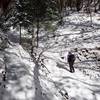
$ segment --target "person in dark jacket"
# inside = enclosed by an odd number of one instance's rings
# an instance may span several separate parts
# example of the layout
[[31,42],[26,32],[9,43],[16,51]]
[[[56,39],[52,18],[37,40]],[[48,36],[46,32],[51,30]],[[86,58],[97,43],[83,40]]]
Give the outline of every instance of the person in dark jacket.
[[73,65],[75,61],[75,55],[70,52],[68,54],[68,58],[67,58],[69,65],[70,69],[70,73],[71,71],[72,73],[76,71],[75,70],[73,66]]

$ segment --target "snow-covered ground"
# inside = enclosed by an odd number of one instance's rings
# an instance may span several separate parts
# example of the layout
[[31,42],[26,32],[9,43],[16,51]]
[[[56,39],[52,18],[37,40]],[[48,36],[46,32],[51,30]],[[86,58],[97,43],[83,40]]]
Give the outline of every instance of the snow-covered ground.
[[[46,80],[44,79],[41,80],[49,87],[49,88],[55,96],[54,95],[54,100],[65,100],[65,97],[58,94],[63,94],[60,92],[62,91],[67,92],[69,96],[69,100],[99,100],[100,98],[100,53],[100,48],[99,50],[100,44],[100,19],[99,21],[100,15],[98,14],[92,14],[92,22],[91,24],[91,19],[89,15],[81,13],[80,14],[76,13],[74,14],[73,14],[64,18],[64,25],[59,27],[55,34],[56,34],[57,37],[51,38],[51,39],[47,41],[50,45],[51,46],[49,50],[48,48],[47,51],[43,53],[43,55],[45,58],[44,62],[50,72],[51,73],[47,74]],[[70,73],[67,61],[67,55],[69,51],[72,51],[76,56],[76,60],[74,65],[75,69],[75,73]],[[49,45],[44,42],[44,43],[46,46],[45,47]]]
[[[65,21],[63,26],[59,26],[56,32],[55,31],[56,36],[51,38],[46,41],[42,39],[40,42],[40,46],[44,47],[42,57],[45,67],[39,65],[33,62],[32,58],[30,56],[20,45],[16,44],[13,46],[11,46],[3,51],[0,52],[0,66],[2,66],[0,71],[0,75],[2,76],[2,71],[4,74],[4,70],[6,70],[6,77],[7,75],[6,81],[3,82],[2,77],[1,76],[0,82],[1,82],[0,87],[0,100],[100,100],[100,19],[100,15],[98,14],[91,14],[93,15],[92,20],[92,25],[91,23],[89,15],[84,14],[80,13],[80,14],[76,13],[75,14],[71,14],[71,15],[64,18],[64,22]],[[75,69],[75,73],[70,73],[69,71],[69,67],[67,61],[67,55],[70,50],[76,55],[76,60],[74,65]]]
[[[34,76],[33,72],[34,68],[34,64],[29,55],[22,47],[16,44],[15,46],[11,47],[10,47],[7,49],[5,49],[4,54],[1,59],[3,60],[3,67],[4,65],[3,69],[1,73],[2,76],[2,72],[4,72],[6,70],[6,79],[4,82],[2,78],[1,77],[0,96],[0,100],[32,100],[33,97],[34,99],[34,93],[35,89],[34,84],[34,80],[33,76]],[[5,89],[4,87],[5,84]],[[5,57],[5,61],[4,59]],[[5,67],[6,65],[6,68]]]

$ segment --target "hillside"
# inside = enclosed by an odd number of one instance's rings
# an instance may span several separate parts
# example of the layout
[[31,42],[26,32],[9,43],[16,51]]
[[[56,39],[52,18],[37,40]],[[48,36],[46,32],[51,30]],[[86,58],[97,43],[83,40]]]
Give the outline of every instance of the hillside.
[[[0,51],[0,62],[1,68],[0,73],[1,77],[0,82],[0,100],[99,100],[100,96],[100,14],[97,14],[93,13],[92,22],[93,23],[91,23],[89,15],[81,13],[74,13],[69,16],[64,17],[64,25],[62,26],[58,26],[58,28],[55,33],[55,37],[51,37],[51,38],[46,40],[40,39],[40,48],[35,52],[40,53],[40,51],[43,51],[41,57],[43,65],[39,63],[39,64],[36,63],[27,51],[24,50],[22,46],[15,42],[13,46],[9,45],[4,51]],[[67,55],[69,51],[71,51],[75,54],[76,58],[75,64],[74,65],[75,69],[75,73],[71,73],[69,72],[69,68],[67,60]],[[2,75],[6,75],[6,79],[4,81],[2,77]],[[49,35],[44,35],[47,36]],[[6,69],[6,74],[5,72]]]

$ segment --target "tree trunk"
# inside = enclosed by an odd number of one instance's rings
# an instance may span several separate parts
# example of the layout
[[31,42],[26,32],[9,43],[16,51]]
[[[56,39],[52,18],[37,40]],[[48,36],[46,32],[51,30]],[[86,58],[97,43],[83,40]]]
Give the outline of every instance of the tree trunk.
[[81,10],[82,6],[82,0],[76,0],[76,8],[78,12]]
[[92,12],[89,6],[88,10],[90,17],[91,27],[92,25]]
[[100,11],[100,5],[99,3],[99,8],[98,8]]
[[31,53],[32,55],[34,50],[35,44],[35,38],[34,29],[32,32],[32,40],[31,47],[32,45],[31,49]]
[[21,24],[19,24],[19,29],[20,37],[19,42],[21,46],[22,41],[21,40]]
[[98,4],[99,4],[98,10],[100,10],[100,0],[98,0]]
[[98,6],[97,1],[94,0],[94,10],[95,14],[97,11],[97,4]]
[[90,12],[90,17],[91,25],[92,27],[92,12]]
[[38,44],[39,40],[39,26],[40,22],[39,24],[39,18],[37,18],[37,33],[36,31],[37,35],[37,49],[39,46],[39,42]]

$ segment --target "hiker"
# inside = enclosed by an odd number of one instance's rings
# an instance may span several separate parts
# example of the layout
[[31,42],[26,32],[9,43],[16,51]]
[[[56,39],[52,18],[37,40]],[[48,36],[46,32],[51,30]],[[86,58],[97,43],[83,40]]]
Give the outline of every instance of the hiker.
[[67,59],[69,64],[70,70],[70,72],[73,72],[71,73],[75,72],[73,65],[75,61],[75,55],[70,52],[68,54],[68,58]]

